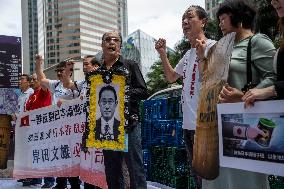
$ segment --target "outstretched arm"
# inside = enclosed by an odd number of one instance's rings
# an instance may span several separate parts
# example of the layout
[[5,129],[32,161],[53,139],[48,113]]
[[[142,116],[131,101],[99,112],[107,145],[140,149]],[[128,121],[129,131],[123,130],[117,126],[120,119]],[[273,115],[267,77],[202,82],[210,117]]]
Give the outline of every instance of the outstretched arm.
[[38,80],[40,81],[42,87],[45,88],[49,88],[49,81],[50,80],[46,79],[45,73],[44,75],[42,68],[41,67],[43,63],[43,60],[41,55],[36,55],[35,58],[36,62],[35,63],[35,68]]
[[155,48],[160,55],[160,57],[162,61],[163,68],[165,76],[166,76],[166,80],[171,83],[175,82],[180,76],[181,75],[177,74],[170,64],[170,63],[167,57],[166,48],[166,40],[161,38],[156,42],[155,47]]
[[260,136],[265,137],[266,135],[262,130],[257,127],[251,127],[250,125],[246,124],[241,124],[229,122],[224,122],[224,127],[222,128],[222,132],[224,137],[232,138],[236,138],[246,140],[253,140],[260,135]]

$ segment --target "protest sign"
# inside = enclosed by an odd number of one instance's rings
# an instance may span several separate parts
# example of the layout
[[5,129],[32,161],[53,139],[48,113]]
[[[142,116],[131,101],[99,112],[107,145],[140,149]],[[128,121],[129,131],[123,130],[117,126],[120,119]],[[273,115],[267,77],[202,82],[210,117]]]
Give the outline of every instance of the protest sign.
[[129,118],[129,88],[125,70],[115,70],[114,72],[108,71],[98,70],[88,75],[87,102],[89,109],[86,116],[87,116],[86,131],[83,137],[83,145],[87,147],[91,147],[108,149],[116,151],[128,151],[128,136],[125,131],[125,128],[128,128],[129,124],[128,122]]
[[74,100],[67,103],[63,103],[61,107],[51,106],[42,108],[21,114],[17,119],[16,130],[15,161],[14,159],[14,178],[30,178],[49,177],[53,176],[58,177],[71,177],[80,176],[81,180],[93,184],[102,188],[107,188],[106,180],[104,170],[104,165],[102,149],[89,148],[87,153],[81,152],[82,140],[82,135],[85,130],[85,125],[86,117],[85,112],[86,107],[82,100]]
[[270,101],[256,102],[254,107],[244,109],[244,103],[240,103],[218,104],[219,141],[220,165],[224,167],[228,167],[263,173],[284,176],[284,102],[282,99],[277,101]]

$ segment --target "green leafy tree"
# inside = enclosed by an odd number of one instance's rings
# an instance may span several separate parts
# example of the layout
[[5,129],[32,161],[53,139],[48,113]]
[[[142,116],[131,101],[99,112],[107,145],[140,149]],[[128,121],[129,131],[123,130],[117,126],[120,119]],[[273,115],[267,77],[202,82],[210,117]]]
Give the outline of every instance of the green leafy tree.
[[222,36],[222,34],[218,25],[218,21],[216,20],[209,20],[206,26],[205,30],[205,34],[207,38],[212,39],[218,41]]
[[[257,32],[263,33],[265,34],[274,41],[277,46],[278,42],[277,40],[279,37],[278,18],[276,13],[273,7],[269,4],[268,4],[267,0],[247,0],[249,4],[251,4],[257,11],[257,15],[256,17],[254,30]],[[217,18],[213,19],[215,20],[209,20],[205,29],[205,33],[207,38],[218,40],[222,37],[222,34],[219,28]]]
[[[175,49],[175,53],[174,55],[178,57],[176,58],[181,58],[186,52],[188,50],[192,47],[191,46],[188,40],[184,37],[179,41],[177,42],[174,49]],[[176,63],[178,63],[177,61]]]
[[266,35],[274,41],[276,42],[277,41],[277,37],[279,33],[278,24],[278,18],[276,13],[273,7],[269,4],[268,4],[266,0],[251,0],[254,5],[256,5],[256,6],[258,13],[255,24],[255,31],[258,32],[266,34]]
[[[151,66],[150,71],[147,75],[148,80],[147,82],[147,86],[150,93],[151,94],[152,94],[158,91],[169,87],[172,85],[182,84],[182,83],[181,79],[177,80],[178,81],[172,84],[171,84],[166,81],[163,69],[161,60],[160,60],[156,62]],[[168,53],[168,57],[172,67],[175,67],[179,61],[186,52],[190,47],[190,43],[184,38],[182,38],[175,46],[175,51],[172,53]]]
[[160,60],[156,62],[151,66],[151,70],[147,75],[148,80],[147,82],[147,86],[150,94],[152,94],[162,89],[169,87],[169,83],[166,81],[163,70],[161,61]]

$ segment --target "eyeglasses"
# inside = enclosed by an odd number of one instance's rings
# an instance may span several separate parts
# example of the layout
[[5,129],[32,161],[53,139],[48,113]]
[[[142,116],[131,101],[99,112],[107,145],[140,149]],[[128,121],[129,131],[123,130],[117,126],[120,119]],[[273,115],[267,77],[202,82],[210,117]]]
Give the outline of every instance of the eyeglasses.
[[103,41],[108,43],[112,41],[112,40],[116,43],[120,42],[120,39],[116,37],[106,37]]
[[115,101],[111,99],[109,100],[103,100],[103,98],[100,102],[103,104],[101,105],[106,105],[107,104],[112,105],[116,102]]

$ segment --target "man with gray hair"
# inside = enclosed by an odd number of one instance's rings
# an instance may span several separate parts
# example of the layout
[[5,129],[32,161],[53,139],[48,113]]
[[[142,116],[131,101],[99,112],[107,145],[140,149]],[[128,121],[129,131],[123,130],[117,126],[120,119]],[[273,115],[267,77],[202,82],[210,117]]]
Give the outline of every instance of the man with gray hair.
[[[182,78],[183,82],[182,95],[183,123],[184,138],[186,146],[188,158],[190,167],[192,163],[193,149],[194,137],[196,125],[197,112],[197,108],[201,83],[202,66],[206,60],[205,54],[215,43],[215,41],[206,38],[204,33],[204,29],[207,22],[207,14],[205,10],[201,7],[196,5],[192,5],[185,11],[182,17],[182,26],[183,32],[185,36],[189,41],[191,45],[191,49],[186,52],[186,53],[174,69],[172,67],[167,57],[166,46],[166,40],[161,38],[156,42],[155,47],[161,58],[164,71],[167,81],[171,83],[175,82],[177,79]],[[193,170],[191,170],[191,176],[193,176],[197,185],[196,188],[201,189],[202,182],[200,177],[196,176]]]
[[126,163],[128,168],[130,179],[130,188],[137,189],[146,189],[147,187],[144,171],[142,154],[141,137],[141,127],[138,123],[138,105],[139,101],[147,98],[148,96],[147,88],[141,72],[139,69],[138,64],[133,61],[124,59],[121,55],[120,51],[122,42],[121,35],[116,31],[111,31],[105,33],[102,38],[103,61],[100,69],[103,71],[113,71],[119,69],[123,69],[127,71],[127,80],[129,81],[130,105],[130,112],[129,127],[125,130],[128,134],[128,152],[124,152],[108,150],[103,150],[106,178],[109,189],[115,189],[120,188],[121,184],[121,180],[123,176],[123,172],[122,167],[123,159]]

